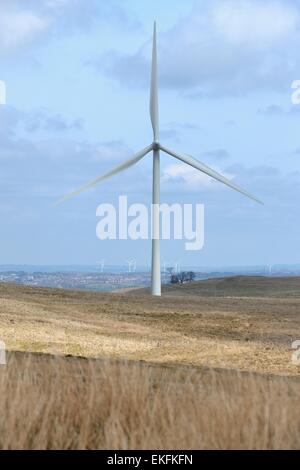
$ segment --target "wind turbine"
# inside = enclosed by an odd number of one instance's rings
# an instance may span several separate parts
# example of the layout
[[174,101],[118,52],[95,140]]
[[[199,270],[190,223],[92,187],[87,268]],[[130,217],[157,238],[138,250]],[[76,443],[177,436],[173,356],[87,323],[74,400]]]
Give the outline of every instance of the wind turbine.
[[127,260],[128,266],[128,273],[136,272],[136,260],[134,259],[129,259],[131,260]]
[[100,272],[103,273],[104,271],[105,262],[103,258],[102,260],[97,262],[97,265],[101,266],[100,267]]
[[153,141],[150,145],[136,153],[134,156],[117,166],[110,171],[100,176],[76,190],[68,194],[59,201],[58,204],[89,189],[94,187],[103,181],[121,172],[134,165],[149,153],[153,151],[153,183],[152,206],[152,255],[151,278],[151,289],[152,295],[161,296],[161,279],[160,256],[160,213],[159,209],[160,201],[160,150],[200,171],[255,201],[262,204],[258,199],[217,172],[199,161],[188,155],[179,153],[169,149],[162,145],[159,140],[159,123],[158,100],[157,71],[157,53],[156,30],[156,23],[154,23],[152,61],[150,100],[150,114],[153,131]]
[[170,264],[169,262],[165,261],[163,261],[163,266],[162,273],[167,273],[167,266],[171,265]]
[[181,268],[180,261],[177,261],[174,266],[175,273],[178,274],[181,270]]

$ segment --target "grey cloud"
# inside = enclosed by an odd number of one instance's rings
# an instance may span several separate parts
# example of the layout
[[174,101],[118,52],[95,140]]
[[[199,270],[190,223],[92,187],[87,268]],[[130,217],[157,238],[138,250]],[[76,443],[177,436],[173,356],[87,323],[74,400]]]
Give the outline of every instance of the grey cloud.
[[[284,172],[274,167],[265,165],[249,167],[241,164],[236,164],[225,167],[217,167],[218,171],[229,176],[235,183],[251,192],[263,201],[265,205],[261,208],[257,208],[264,217],[271,212],[277,211],[278,213],[282,210],[291,214],[295,209],[299,212],[298,205],[300,186],[300,172]],[[217,207],[225,203],[229,203],[229,210],[236,208],[245,208],[253,203],[248,201],[235,192],[227,188],[222,184],[217,182],[209,186],[201,179],[192,187],[181,178],[180,185],[174,181],[166,182],[163,187],[165,193],[174,194],[175,196],[179,193],[184,197],[190,194],[197,195],[198,200]],[[233,206],[230,204],[235,201]]]
[[160,135],[162,139],[175,141],[176,142],[180,142],[180,134],[178,130],[174,129],[165,129],[160,132]]
[[66,131],[74,129],[81,130],[83,127],[83,119],[77,119],[72,121],[68,121],[60,115],[52,115],[48,110],[42,109],[28,114],[24,121],[24,127],[26,131],[31,132],[41,130],[57,132]]
[[298,211],[298,204],[300,185],[300,172],[295,171],[289,172],[282,171],[274,167],[265,165],[249,167],[239,164],[229,166],[225,171],[235,175],[235,181],[239,183],[243,187],[247,188],[258,197],[262,199],[268,212],[270,205],[277,210],[281,208],[286,208],[291,214],[296,206]]
[[25,112],[9,106],[6,106],[1,109],[0,118],[0,135],[4,136],[9,135],[14,135],[18,129],[29,133],[40,131],[61,132],[74,129],[81,130],[83,129],[83,119],[77,119],[69,121],[60,115],[56,114],[52,114],[49,110],[43,108],[29,112]]
[[300,107],[299,105],[295,105],[291,107],[288,112],[288,115],[293,116],[299,117],[300,113]]
[[[4,201],[12,199],[19,200],[25,196],[31,198],[37,197],[55,199],[72,189],[106,171],[115,164],[116,158],[108,160],[107,156],[102,159],[97,148],[101,145],[103,153],[105,148],[107,154],[112,151],[108,144],[79,142],[73,140],[59,139],[44,140],[35,142],[25,139],[9,140],[1,147],[0,158],[1,163],[0,192]],[[116,180],[110,182],[110,187],[114,187]],[[130,180],[126,179],[124,184],[128,186]],[[118,161],[122,161],[122,155],[119,155]]]
[[284,107],[277,105],[273,104],[266,107],[267,108],[259,109],[257,113],[263,115],[268,116],[275,116],[294,117],[299,117],[300,113],[300,106],[298,105],[291,106],[290,108],[282,108]]
[[80,29],[88,31],[100,20],[104,25],[108,21],[113,21],[113,23],[123,30],[129,29],[132,30],[140,28],[139,22],[129,17],[122,1],[118,0],[103,1],[95,0],[65,0],[64,2],[52,1],[47,1],[33,0],[32,2],[34,9],[41,10],[45,16],[55,20],[55,27],[65,32],[73,29],[77,30]]
[[258,111],[258,115],[259,114],[270,116],[278,116],[285,114],[285,112],[283,108],[281,106],[272,104],[263,109],[259,109]]
[[[249,2],[245,0],[227,0],[221,1],[215,0],[206,4],[198,2],[190,15],[179,21],[175,27],[159,35],[158,40],[159,62],[159,79],[161,86],[171,89],[181,90],[184,96],[194,99],[209,96],[244,94],[256,90],[285,90],[297,75],[300,68],[299,46],[300,42],[300,9],[298,3],[271,0],[265,3],[255,0]],[[94,63],[102,72],[130,87],[141,87],[148,86],[151,54],[151,39],[132,55],[123,55],[112,51]],[[234,18],[231,23],[228,18]]]
[[226,168],[226,172],[228,172],[231,174],[238,175],[242,178],[246,180],[247,179],[253,179],[257,181],[263,179],[269,179],[271,178],[276,179],[282,177],[282,173],[278,168],[266,165],[262,165],[248,168],[241,164],[233,164]]
[[186,122],[181,123],[179,122],[174,122],[174,121],[166,124],[165,127],[171,128],[175,128],[179,130],[198,130],[199,128],[200,127],[192,123]]
[[[28,117],[27,113],[11,108],[4,108],[0,114],[0,137],[1,141],[0,156],[1,165],[0,186],[0,192],[4,201],[17,201],[24,197],[31,198],[37,197],[46,198],[56,197],[105,171],[134,151],[121,141],[92,142],[70,138],[64,133],[55,131],[52,137],[43,138],[37,133],[32,139],[32,132],[26,134],[25,130],[21,138],[19,130],[26,128]],[[113,180],[109,186],[113,186],[117,183]],[[62,122],[66,121],[61,117]]]
[[120,0],[110,0],[109,2],[94,0],[25,0],[1,0],[0,33],[0,55],[6,55],[25,50],[27,46],[31,45],[35,43],[39,44],[47,38],[52,38],[58,35],[70,34],[76,31],[80,31],[89,32],[96,24],[100,23],[104,25],[109,21],[111,26],[114,26],[124,31],[140,28],[140,24],[129,17]]
[[190,131],[199,130],[199,127],[191,123],[186,122],[182,123],[176,122],[169,122],[164,125],[162,130],[161,132],[161,136],[163,139],[175,141],[179,143],[181,139],[181,136],[182,132],[186,131]]
[[217,160],[215,161],[227,159],[229,158],[229,153],[224,149],[217,149],[209,151],[203,153],[202,155],[210,159]]

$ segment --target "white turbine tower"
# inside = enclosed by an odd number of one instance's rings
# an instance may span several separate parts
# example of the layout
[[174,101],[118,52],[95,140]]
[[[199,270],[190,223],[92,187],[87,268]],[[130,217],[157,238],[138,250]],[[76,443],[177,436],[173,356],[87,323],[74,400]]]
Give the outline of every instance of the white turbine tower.
[[175,273],[178,274],[181,270],[181,268],[180,261],[177,261],[174,266]]
[[98,261],[97,264],[99,267],[100,265],[100,272],[103,273],[104,271],[105,262],[103,258],[102,260]]
[[161,296],[161,290],[160,248],[160,215],[159,211],[160,199],[160,150],[200,171],[255,201],[262,204],[258,199],[217,172],[209,167],[190,156],[176,152],[165,147],[159,141],[159,124],[158,101],[157,72],[156,24],[154,23],[152,62],[150,101],[150,114],[153,131],[153,141],[149,146],[138,152],[133,156],[110,171],[100,176],[76,190],[68,194],[59,201],[58,204],[89,189],[94,187],[103,181],[121,172],[134,165],[149,153],[153,151],[153,195],[152,200],[153,204],[152,211],[152,250],[151,287],[152,295]]
[[128,266],[128,273],[132,273],[131,272],[132,261],[130,260],[125,261],[127,262]]
[[135,259],[132,259],[132,272],[136,273],[134,272],[136,272],[137,262]]

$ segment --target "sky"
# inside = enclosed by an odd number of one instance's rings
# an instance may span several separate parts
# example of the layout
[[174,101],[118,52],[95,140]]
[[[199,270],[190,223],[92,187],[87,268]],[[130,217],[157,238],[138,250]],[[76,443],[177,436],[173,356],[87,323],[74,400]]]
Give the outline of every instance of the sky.
[[300,215],[300,144],[299,139],[300,105],[291,104],[292,82],[300,78],[300,1],[296,0],[148,0],[0,0],[0,79],[6,83],[6,105],[0,105],[0,264],[95,264],[104,258],[106,264],[124,264],[128,258],[136,258],[137,266],[151,263],[151,240],[99,240],[96,236],[96,209],[100,203],[117,204],[119,195],[128,195],[128,203],[151,203],[152,162],[150,154],[134,167],[56,208],[55,203],[60,197],[118,164],[153,141],[149,112],[149,90],[153,21],[157,21],[158,39],[159,95],[161,142],[168,147],[191,155],[222,173],[264,201],[261,206],[166,155],[161,156],[161,198],[164,203],[205,204],[205,242],[202,251],[185,251],[185,240],[162,241],[162,261],[197,266],[215,266],[289,264],[299,263]]

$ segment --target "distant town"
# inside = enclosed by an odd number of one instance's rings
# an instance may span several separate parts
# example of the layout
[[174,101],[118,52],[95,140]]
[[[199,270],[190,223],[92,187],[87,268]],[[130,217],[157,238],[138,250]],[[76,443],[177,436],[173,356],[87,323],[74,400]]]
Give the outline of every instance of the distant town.
[[[56,266],[0,266],[0,282],[5,283],[13,283],[31,286],[71,289],[82,289],[94,291],[112,291],[117,289],[139,287],[146,287],[150,286],[151,278],[150,269],[146,267],[139,269],[134,268],[135,272],[130,272],[126,266],[97,267],[91,266],[66,266],[62,267]],[[300,265],[279,265],[274,266],[235,268],[223,268],[214,269],[194,267],[166,267],[162,274],[162,282],[165,284],[172,282],[172,275],[174,280],[174,275],[180,278],[180,274],[185,273],[195,273],[191,276],[194,280],[241,275],[264,276],[300,276]]]

